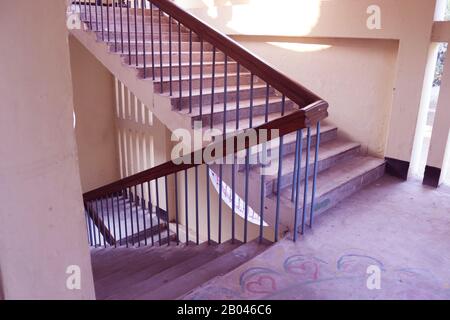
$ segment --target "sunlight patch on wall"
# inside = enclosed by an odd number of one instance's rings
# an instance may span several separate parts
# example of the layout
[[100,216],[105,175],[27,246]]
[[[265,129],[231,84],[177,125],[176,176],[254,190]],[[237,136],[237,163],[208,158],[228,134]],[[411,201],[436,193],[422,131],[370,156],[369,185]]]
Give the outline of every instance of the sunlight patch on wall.
[[296,52],[313,52],[325,50],[331,48],[331,45],[314,44],[300,43],[278,42],[268,42],[268,44],[284,49]]
[[[240,33],[246,34],[261,35],[275,34],[284,35],[308,35],[316,25],[320,17],[320,0],[277,0],[275,4],[273,0],[248,0],[245,5],[237,5],[243,1],[228,0],[232,6],[230,19],[227,24],[228,27]],[[208,10],[213,13],[211,8],[208,4]],[[203,0],[209,2],[213,1]]]

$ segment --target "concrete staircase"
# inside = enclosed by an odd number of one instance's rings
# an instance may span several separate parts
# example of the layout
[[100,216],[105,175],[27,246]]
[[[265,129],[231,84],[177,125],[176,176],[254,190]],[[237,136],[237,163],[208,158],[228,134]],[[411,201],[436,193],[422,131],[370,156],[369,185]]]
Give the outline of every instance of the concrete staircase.
[[215,243],[210,244],[204,243],[198,246],[194,245],[185,245],[177,246],[173,244],[169,246],[159,247],[125,248],[114,248],[92,249],[91,252],[94,278],[97,300],[164,300],[181,298],[215,277],[226,274],[265,251],[271,244],[265,241],[260,244],[257,240],[243,244],[237,241],[235,243],[227,242],[220,245]]
[[[250,102],[251,83],[252,77],[248,70],[238,66],[236,62],[225,60],[225,56],[219,52],[214,55],[212,46],[205,42],[201,53],[202,44],[197,36],[182,26],[178,34],[178,26],[174,21],[169,28],[169,18],[162,13],[161,18],[161,36],[159,32],[159,10],[153,9],[153,24],[149,15],[145,16],[146,43],[144,55],[142,24],[142,17],[138,15],[136,29],[134,23],[134,17],[130,18],[129,34],[124,8],[121,26],[119,9],[116,9],[116,24],[113,23],[113,10],[109,8],[109,29],[117,32],[96,31],[96,26],[101,24],[100,14],[92,17],[91,27],[95,32],[97,40],[107,44],[110,53],[120,58],[124,68],[131,68],[142,82],[154,87],[154,93],[170,100],[172,108],[173,118],[182,118],[191,129],[195,121],[202,121],[204,131],[211,127],[230,133],[265,123],[266,93],[269,97],[268,112],[268,120],[281,117],[282,107],[281,97],[273,88],[268,89],[264,83],[254,76],[253,89],[253,107]],[[315,207],[315,214],[321,214],[364,186],[373,182],[384,174],[384,160],[368,156],[362,152],[360,144],[340,137],[337,128],[329,122],[322,125],[317,196],[318,201]],[[296,134],[292,133],[284,138],[283,169],[280,186],[282,211],[289,212],[288,216],[281,217],[281,223],[287,225],[292,224],[294,205],[291,199],[291,191],[293,180]],[[265,178],[266,209],[265,218],[269,223],[274,221],[274,201],[277,195],[277,175]],[[259,179],[259,166],[253,166],[249,177],[256,191]],[[237,166],[237,185],[244,185],[243,166]],[[287,99],[284,112],[288,114],[296,109],[296,105]],[[253,208],[260,208],[256,202],[260,199],[248,199]],[[243,189],[237,188],[238,195],[244,199]],[[231,172],[223,179],[231,184]],[[316,145],[316,133],[313,131],[312,146]],[[153,55],[150,31],[153,26]],[[225,88],[225,66],[227,66],[227,87]],[[212,68],[214,62],[216,66],[213,83]],[[301,173],[301,180],[305,178],[304,164]],[[236,86],[238,77],[240,89],[238,95]],[[170,78],[172,78],[172,96],[170,92]],[[226,97],[226,113],[224,113],[224,101]],[[179,47],[181,47],[181,63],[179,57]],[[167,121],[168,128],[174,121]],[[217,172],[217,166],[212,166],[213,170]],[[170,66],[172,64],[172,73],[170,77]],[[200,83],[201,73],[204,80]],[[200,113],[200,101],[203,107]],[[179,91],[180,87],[182,92],[180,98]],[[236,111],[239,101],[239,112]],[[189,55],[192,46],[192,56]],[[300,212],[303,204],[299,205]]]

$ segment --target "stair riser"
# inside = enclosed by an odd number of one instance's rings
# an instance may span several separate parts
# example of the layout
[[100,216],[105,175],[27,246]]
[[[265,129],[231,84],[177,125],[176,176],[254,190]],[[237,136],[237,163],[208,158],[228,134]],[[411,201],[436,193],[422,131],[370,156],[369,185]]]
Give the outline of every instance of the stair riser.
[[[129,47],[128,43],[124,41],[123,48],[123,52],[128,52],[128,49],[130,46],[132,52],[137,51],[134,39]],[[201,51],[201,42],[192,42],[192,51]],[[188,52],[190,48],[189,42],[181,42],[181,51]],[[162,52],[169,52],[170,47],[168,42],[162,42]],[[172,41],[172,52],[179,52],[178,41]],[[160,51],[160,41],[155,41],[153,45],[153,49],[155,53]],[[152,52],[152,45],[150,42],[146,42],[145,49],[147,54]],[[212,51],[213,46],[204,42],[203,49],[205,51]],[[120,39],[118,39],[117,44],[117,52],[122,52],[122,47]],[[144,51],[143,43],[138,42],[137,46],[140,53]],[[109,43],[111,51],[115,51],[115,45],[114,39]]]
[[[83,9],[81,17],[83,22],[95,21],[97,16],[98,23],[101,24],[102,15],[100,7],[97,7],[97,15],[96,17],[95,6],[92,6],[91,11],[86,10],[86,15]],[[128,11],[124,10],[121,15],[119,10],[120,9],[116,8],[115,18],[117,23],[120,23],[120,19],[122,18],[124,24],[127,20],[127,12]],[[104,8],[103,13],[103,20],[106,25],[108,14],[110,22],[114,22],[114,13],[112,9],[108,12]],[[155,11],[153,14],[153,22],[158,22],[159,16],[159,12]],[[134,12],[130,11],[130,22],[135,22],[135,17]],[[142,21],[142,13],[138,12],[136,16],[138,23]],[[147,24],[151,22],[151,16],[146,14],[144,20]],[[169,18],[162,14],[162,22],[168,22]]]
[[[325,143],[333,140],[337,138],[337,128],[329,131],[323,132],[322,131],[320,135],[321,139],[321,143]],[[295,139],[288,142],[283,142],[283,156],[291,155],[295,153],[296,143]],[[250,163],[258,163],[258,155],[253,153],[250,157]],[[311,137],[311,147],[315,147],[316,143],[316,137],[315,135]],[[307,143],[306,137],[304,137],[302,146],[304,151],[306,149]],[[245,170],[245,165],[241,164],[238,166],[238,170],[241,172]],[[271,155],[272,150],[269,149],[267,154]],[[250,165],[250,168],[252,168],[258,164],[253,164],[255,165]],[[245,163],[242,159],[239,163]],[[278,152],[278,149],[275,150]]]
[[[189,108],[189,95],[184,96],[180,99],[178,96],[178,91],[175,89],[171,103],[174,109],[182,109]],[[201,99],[203,108],[211,108],[212,98],[212,94],[209,92],[203,94]],[[261,98],[265,97],[266,93],[266,88],[253,88],[253,98]],[[224,103],[225,93],[223,92],[214,92],[214,104],[219,104]],[[250,89],[241,89],[239,95],[241,100],[245,100],[250,98]],[[228,102],[236,101],[236,90],[232,91],[228,91],[226,96]],[[192,95],[192,107],[200,107],[200,95]],[[270,93],[271,95],[275,93],[271,88]]]
[[[359,176],[341,185],[329,192],[315,199],[315,203],[314,218],[321,214],[334,207],[340,202],[345,199],[349,197],[366,186],[378,180],[384,175],[385,171],[385,165],[382,165]],[[306,219],[306,224],[309,224],[310,203],[308,203],[306,211],[307,212]],[[302,205],[300,204],[298,212],[301,218],[302,212]],[[310,199],[307,200],[310,202]]]
[[[206,78],[202,81],[199,79],[193,79],[192,81],[186,80],[182,80],[181,83],[182,90],[189,90],[191,86],[193,90],[199,89],[201,82],[204,89],[211,88],[213,84],[212,78]],[[219,76],[214,78],[214,87],[223,87],[225,83],[225,77]],[[226,79],[228,86],[236,86],[238,77],[230,74]],[[251,75],[240,75],[240,85],[249,85],[251,80]],[[162,83],[162,92],[170,92],[170,81],[166,81]],[[180,81],[172,81],[172,85],[174,90],[179,90]],[[155,82],[154,87],[156,92],[160,92],[161,88],[161,83]]]
[[[135,53],[131,52],[131,64],[136,66],[136,61],[138,61],[138,65],[144,64],[144,56],[142,53],[138,52],[137,58]],[[181,52],[181,63],[189,63],[191,58],[189,52]],[[201,52],[192,52],[192,63],[201,63]],[[203,61],[212,62],[213,58],[213,52],[203,52]],[[162,52],[162,63],[167,65],[170,61],[170,57],[168,52]],[[216,51],[216,62],[225,62],[225,54]],[[160,65],[160,58],[159,47],[158,50],[153,53],[155,65]],[[145,61],[147,65],[151,65],[152,61],[152,52],[147,52],[145,56]],[[177,51],[176,53],[172,53],[172,62],[174,65],[179,62],[179,55]],[[129,54],[128,52],[122,55],[126,60],[126,62],[129,62]]]
[[[334,155],[330,158],[324,159],[318,162],[318,171],[319,173],[328,169],[335,165],[337,162],[344,161],[360,153],[360,146],[346,151],[340,154]],[[281,189],[292,187],[293,177],[293,172],[289,172],[284,174],[281,179],[281,183],[280,185]],[[277,194],[277,187],[278,179],[274,179],[274,180],[266,182],[266,196],[270,195],[273,193]],[[306,171],[303,163],[300,173],[300,181],[304,181]],[[308,177],[311,177],[313,174],[313,165],[311,162],[309,168],[309,173]]]
[[[266,104],[261,105],[254,105],[252,112],[253,116],[265,115]],[[277,112],[281,112],[282,104],[281,102],[273,102],[269,104],[268,109],[269,113]],[[202,121],[204,125],[210,125],[211,115],[203,115],[201,119],[199,115],[192,118],[192,124],[196,121]],[[250,118],[250,109],[247,105],[245,108],[239,109],[239,120]],[[220,112],[213,115],[213,124],[218,124],[223,123],[224,119],[224,112]],[[235,110],[227,110],[226,114],[226,118],[227,122],[236,121],[237,115]],[[285,106],[286,111],[292,110],[293,106],[293,102],[287,102]],[[211,110],[206,108],[205,110]]]
[[[227,67],[228,73],[237,73],[237,64],[234,62],[229,62]],[[224,63],[219,63],[214,67],[216,74],[223,74],[225,69]],[[172,67],[172,77],[178,77],[180,68],[178,67],[178,63],[175,63]],[[212,74],[213,66],[210,64],[206,65],[203,65],[203,74]],[[200,65],[192,65],[192,75],[200,75],[201,69]],[[189,75],[190,70],[189,66],[181,66],[181,72],[182,76]],[[163,77],[170,77],[170,70],[168,66],[162,68],[163,72]],[[156,63],[155,68],[155,78],[159,78],[161,74],[161,69]],[[144,72],[144,68],[139,68],[139,76],[143,78]],[[152,71],[151,67],[147,69],[147,76],[152,76]],[[242,73],[247,72],[242,66],[240,69]]]
[[[155,42],[160,41],[161,38],[163,42],[168,42],[170,38],[168,33],[163,33],[160,38],[159,33],[155,33],[153,37]],[[125,33],[120,33],[120,29],[116,32],[116,36],[118,43],[121,43],[123,37],[124,43],[128,42],[128,33],[124,32]],[[109,34],[109,40],[108,37],[108,32],[103,32],[103,36],[105,40],[114,41],[114,33],[112,30]],[[181,34],[181,42],[190,42],[190,37],[189,33],[183,32]],[[145,33],[145,41],[151,43],[152,38],[150,33]],[[143,33],[138,30],[137,37],[138,42],[143,40]],[[130,42],[135,41],[136,36],[133,30],[130,34]],[[172,33],[172,41],[178,41],[178,33]],[[101,31],[93,31],[97,33],[98,40],[103,40]],[[191,38],[193,42],[197,42],[201,40],[195,35]]]

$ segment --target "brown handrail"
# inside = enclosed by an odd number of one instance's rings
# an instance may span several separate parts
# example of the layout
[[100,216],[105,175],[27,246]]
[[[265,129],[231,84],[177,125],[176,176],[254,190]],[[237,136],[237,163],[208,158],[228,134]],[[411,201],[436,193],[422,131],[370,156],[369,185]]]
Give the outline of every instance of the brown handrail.
[[[318,101],[302,109],[296,111],[290,114],[271,121],[252,129],[247,129],[236,135],[215,143],[200,150],[191,153],[180,158],[175,161],[169,161],[156,167],[150,169],[125,178],[110,184],[88,192],[83,195],[84,201],[91,201],[109,195],[120,192],[127,188],[183,171],[202,164],[205,164],[203,156],[198,156],[199,151],[203,155],[206,148],[217,150],[217,148],[222,148],[223,152],[220,156],[213,155],[213,161],[226,156],[268,141],[272,140],[271,133],[271,129],[278,129],[280,137],[303,128],[309,127],[328,116],[328,103],[324,101]],[[257,136],[256,143],[249,141],[248,132],[254,130]],[[263,140],[259,130],[268,130],[268,135]],[[242,146],[238,146],[237,141],[245,136],[245,144]],[[226,145],[234,145],[234,149],[228,150]],[[194,159],[201,159],[201,163],[195,163]],[[231,144],[229,139],[234,140]],[[182,163],[177,165],[173,163]]]
[[323,100],[320,97],[285,75],[249,51],[234,40],[218,31],[172,2],[167,0],[151,0],[150,2],[157,6],[161,10],[198,35],[201,39],[205,40],[247,69],[252,73],[266,82],[290,99],[300,107],[304,107],[316,102]]

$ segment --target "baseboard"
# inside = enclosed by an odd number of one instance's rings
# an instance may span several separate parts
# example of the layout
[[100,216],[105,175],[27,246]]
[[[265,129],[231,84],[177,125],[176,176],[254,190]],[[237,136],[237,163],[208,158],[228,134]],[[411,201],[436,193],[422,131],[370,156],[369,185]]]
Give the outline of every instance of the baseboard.
[[398,177],[399,178],[403,180],[407,180],[408,176],[409,166],[410,168],[410,162],[396,159],[387,157],[385,158],[386,162],[386,173],[392,176]]
[[441,170],[442,169],[426,165],[424,174],[423,183],[423,184],[429,186],[436,188],[439,187],[441,174]]

